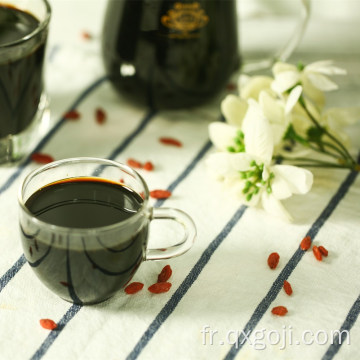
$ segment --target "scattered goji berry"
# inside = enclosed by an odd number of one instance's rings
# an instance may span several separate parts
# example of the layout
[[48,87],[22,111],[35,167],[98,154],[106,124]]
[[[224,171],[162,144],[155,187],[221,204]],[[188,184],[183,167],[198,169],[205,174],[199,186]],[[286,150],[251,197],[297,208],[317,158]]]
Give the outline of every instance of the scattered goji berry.
[[323,246],[319,246],[318,248],[321,254],[326,257],[328,256],[328,250]]
[[170,282],[159,282],[152,285],[148,288],[148,291],[155,294],[164,293],[170,290],[170,289],[172,285]]
[[283,287],[286,294],[290,296],[293,292],[291,285],[287,280],[284,280],[284,282]]
[[314,245],[312,249],[313,251],[313,253],[315,257],[318,261],[322,261],[322,255],[318,247]]
[[80,118],[80,114],[77,110],[73,109],[75,110],[71,110],[64,114],[64,118],[70,120],[76,120]]
[[34,153],[31,155],[31,159],[35,162],[39,163],[40,164],[45,164],[50,163],[54,161],[54,158],[51,156],[47,154],[41,153]]
[[103,124],[106,120],[106,112],[101,108],[97,108],[95,111],[95,115],[96,121],[98,124]]
[[307,251],[311,246],[311,237],[309,236],[307,236],[303,238],[300,244],[300,248],[305,251]]
[[182,147],[182,143],[178,140],[174,138],[168,137],[162,137],[158,139],[162,144],[175,146],[178,147]]
[[153,190],[151,191],[150,192],[150,196],[155,199],[165,199],[169,198],[172,194],[170,191],[166,190]]
[[228,91],[232,91],[236,90],[237,86],[236,88],[236,84],[232,83],[228,83],[226,86],[226,88]]
[[69,283],[65,281],[60,281],[60,284],[66,287],[69,287]]
[[125,292],[128,294],[134,294],[140,291],[144,286],[144,284],[140,282],[132,282],[132,283],[127,286],[126,285]]
[[277,266],[279,262],[280,257],[278,253],[276,252],[274,252],[270,254],[267,261],[268,262],[268,266],[272,269],[275,269]]
[[167,282],[171,276],[172,274],[172,270],[170,266],[171,265],[166,265],[162,270],[158,276],[158,283],[163,282]]
[[274,307],[271,311],[274,315],[283,316],[288,312],[287,308],[284,306],[276,306],[278,307]]
[[40,324],[44,329],[53,330],[57,328],[57,325],[53,320],[49,319],[42,319],[38,322],[40,322]]
[[81,33],[82,38],[87,40],[92,39],[92,35],[88,32],[89,31],[83,30]]
[[33,254],[32,248],[30,245],[29,250],[31,257]]
[[131,158],[127,160],[127,165],[133,168],[142,168],[142,163],[141,163],[138,161],[134,159]]
[[154,164],[153,166],[152,162],[148,161],[143,165],[143,169],[147,171],[152,171],[154,168]]

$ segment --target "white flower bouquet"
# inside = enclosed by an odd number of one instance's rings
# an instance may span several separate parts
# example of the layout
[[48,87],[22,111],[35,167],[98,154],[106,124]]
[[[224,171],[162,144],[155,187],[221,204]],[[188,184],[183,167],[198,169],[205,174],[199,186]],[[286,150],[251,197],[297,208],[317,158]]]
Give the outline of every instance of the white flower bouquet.
[[[265,211],[291,221],[291,216],[280,201],[296,194],[306,194],[311,190],[314,175],[307,169],[314,166],[350,169],[359,172],[359,166],[345,145],[350,140],[342,130],[344,125],[355,123],[359,118],[359,109],[353,108],[344,109],[336,108],[325,109],[325,92],[335,90],[339,87],[327,76],[334,75],[345,75],[346,71],[333,65],[332,61],[320,61],[305,66],[301,64],[297,66],[281,62],[275,63],[272,69],[273,76],[240,76],[238,86],[239,96],[230,94],[221,102],[221,110],[226,122],[214,122],[209,125],[209,137],[218,151],[211,154],[207,159],[207,164],[211,173],[236,193],[244,204],[251,206],[262,206]],[[314,156],[315,152],[321,155]]]

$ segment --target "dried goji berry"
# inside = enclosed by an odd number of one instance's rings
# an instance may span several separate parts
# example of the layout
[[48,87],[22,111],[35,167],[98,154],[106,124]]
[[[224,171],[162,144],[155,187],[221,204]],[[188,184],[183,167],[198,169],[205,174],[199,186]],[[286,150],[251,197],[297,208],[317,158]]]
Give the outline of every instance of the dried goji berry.
[[172,270],[170,266],[171,265],[166,265],[162,270],[158,276],[158,282],[167,282],[171,276],[172,274]]
[[315,257],[318,261],[322,261],[322,255],[318,247],[314,245],[312,249],[313,251],[313,253]]
[[305,251],[307,251],[311,246],[311,237],[309,236],[307,236],[303,238],[300,244],[300,248]]
[[284,280],[284,282],[283,287],[286,294],[290,296],[291,295],[293,291],[290,283],[286,280]]
[[64,114],[64,118],[70,120],[76,120],[80,118],[80,113],[76,110],[72,110],[68,111],[68,112]]
[[41,153],[34,153],[31,155],[31,159],[36,162],[40,164],[45,164],[50,163],[54,161],[54,158],[51,156],[47,154]]
[[168,198],[173,194],[170,191],[166,190],[152,190],[151,192],[150,190],[150,195],[152,198],[159,199],[164,199]]
[[232,83],[228,83],[226,86],[226,88],[228,91],[232,91],[236,90],[237,87],[236,84]]
[[92,35],[88,32],[89,31],[83,30],[81,33],[82,38],[87,40],[92,39]]
[[60,281],[60,284],[66,287],[69,287],[69,283],[65,281]]
[[132,282],[132,283],[127,286],[126,285],[125,292],[128,294],[134,294],[140,291],[144,286],[144,284],[140,282]]
[[31,257],[33,254],[32,248],[30,245],[29,250]]
[[268,266],[272,269],[275,269],[277,266],[279,262],[280,257],[278,253],[276,252],[274,252],[270,254],[267,261],[268,262]]
[[159,282],[150,286],[148,289],[150,292],[155,294],[164,293],[170,290],[170,289],[172,285],[170,282]]
[[134,159],[131,158],[127,160],[127,165],[134,168],[142,168],[142,163],[141,163],[138,161]]
[[41,326],[46,329],[51,330],[53,330],[57,328],[57,325],[53,320],[49,319],[42,319],[39,321]]
[[147,171],[152,171],[154,168],[154,164],[153,166],[152,162],[148,161],[143,165],[143,169]]
[[321,254],[326,257],[328,256],[328,250],[323,246],[319,246],[318,248]]
[[182,147],[182,143],[178,140],[174,138],[168,137],[162,137],[158,139],[162,144],[175,146],[178,147]]
[[95,115],[96,121],[98,124],[103,124],[106,120],[106,115],[105,111],[101,108],[97,108],[95,111]]
[[275,315],[282,316],[284,316],[288,311],[286,307],[282,306],[276,306],[278,307],[274,307],[271,312]]

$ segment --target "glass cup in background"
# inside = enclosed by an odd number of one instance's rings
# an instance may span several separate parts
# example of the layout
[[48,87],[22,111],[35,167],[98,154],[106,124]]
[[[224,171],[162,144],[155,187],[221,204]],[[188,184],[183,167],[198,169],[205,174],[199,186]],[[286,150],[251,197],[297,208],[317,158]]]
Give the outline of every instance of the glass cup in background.
[[[149,205],[149,190],[141,176],[128,166],[110,160],[91,158],[74,158],[56,161],[34,170],[25,179],[19,192],[21,238],[24,254],[29,264],[39,279],[51,290],[63,299],[78,304],[92,304],[101,302],[111,297],[129,282],[143,261],[167,259],[181,255],[192,247],[196,234],[196,227],[189,215],[180,210],[172,208],[154,208]],[[73,198],[63,194],[59,202],[48,196],[35,211],[31,212],[28,200],[34,194],[55,182],[74,181],[82,182]],[[150,222],[157,219],[167,220],[178,225],[175,229],[177,236],[171,236],[172,245],[167,244],[158,249],[148,248],[148,233]],[[93,222],[99,220],[97,216],[88,223],[90,209],[85,206],[95,202],[104,205],[102,212],[107,210],[106,205],[132,211],[130,217],[112,222],[104,226]],[[129,198],[124,200],[97,188],[89,193],[86,183],[87,179],[91,179],[119,187],[123,186],[133,191],[140,205],[135,211]],[[70,215],[66,222],[71,222],[75,226],[61,226],[50,221],[44,221],[41,215],[57,207],[76,202],[79,206],[75,216]],[[161,229],[166,230],[166,222],[161,222]],[[58,187],[57,193],[64,191]],[[95,187],[93,182],[90,187]]]
[[47,0],[0,0],[0,164],[17,161],[30,151],[31,145],[35,142],[42,126],[46,126],[47,100],[44,91],[43,69],[44,65],[44,56],[51,13],[51,9]]

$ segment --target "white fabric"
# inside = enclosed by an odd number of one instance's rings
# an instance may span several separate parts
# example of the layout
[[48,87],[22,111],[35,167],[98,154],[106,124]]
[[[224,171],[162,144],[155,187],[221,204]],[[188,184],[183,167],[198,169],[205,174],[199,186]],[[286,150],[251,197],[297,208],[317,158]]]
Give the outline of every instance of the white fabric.
[[[193,161],[208,142],[208,124],[220,118],[220,98],[217,102],[191,110],[159,112],[115,159],[123,163],[129,158],[154,162],[154,172],[141,171],[150,188],[167,189],[175,180],[179,182],[163,206],[180,208],[192,216],[197,226],[198,236],[193,248],[183,256],[167,261],[143,263],[133,280],[145,283],[144,289],[131,297],[120,290],[117,295],[102,304],[78,308],[60,299],[41,284],[27,263],[18,270],[14,265],[22,256],[18,223],[17,192],[24,176],[39,165],[31,162],[9,186],[3,186],[19,169],[15,166],[0,166],[0,245],[0,360],[40,359],[99,360],[134,358],[145,359],[222,359],[228,354],[241,331],[251,328],[252,333],[234,356],[239,359],[321,359],[326,352],[337,359],[356,359],[360,351],[360,328],[357,316],[360,306],[359,260],[360,178],[348,178],[349,171],[319,169],[313,170],[315,180],[312,191],[306,196],[297,195],[284,202],[296,221],[290,225],[259,210],[242,208],[235,197],[227,195],[207,174],[205,164],[206,154],[197,161]],[[51,123],[56,124],[82,92],[103,75],[99,46],[103,4],[99,1],[79,2],[53,1],[53,20],[49,45],[46,81],[51,100]],[[77,156],[108,157],[138,126],[147,113],[147,109],[133,106],[116,94],[107,82],[103,82],[78,105],[81,120],[65,122],[41,150],[59,159]],[[173,270],[171,290],[166,294],[154,295],[147,291],[165,264],[170,264]],[[326,246],[330,255],[321,262],[317,261],[310,250],[298,259],[300,241],[309,232],[314,235],[314,244]],[[346,82],[345,96],[330,94],[338,106],[348,105],[349,99],[358,99],[359,71]],[[348,340],[336,352],[330,343],[332,332],[341,328],[349,313],[354,315]],[[66,324],[64,328],[50,332],[39,325],[40,318],[49,318]],[[174,137],[183,142],[183,148],[165,147],[157,141],[160,136]],[[106,123],[100,126],[94,119],[94,111],[100,105],[109,114]],[[280,253],[280,261],[276,270],[269,270],[266,257],[272,252]],[[270,310],[277,305],[287,306],[288,314],[283,317],[275,317]],[[292,284],[293,294],[289,297],[281,288],[281,279],[286,279]],[[94,39],[85,41],[80,36],[82,29],[94,34]],[[336,195],[345,178],[352,184]],[[358,129],[354,128],[351,135],[359,143]],[[161,234],[160,223],[159,230],[150,233],[152,239]],[[179,179],[184,170],[187,176]],[[287,342],[283,350],[284,334]],[[277,334],[281,337],[276,346]],[[194,167],[185,171],[191,163]]]

